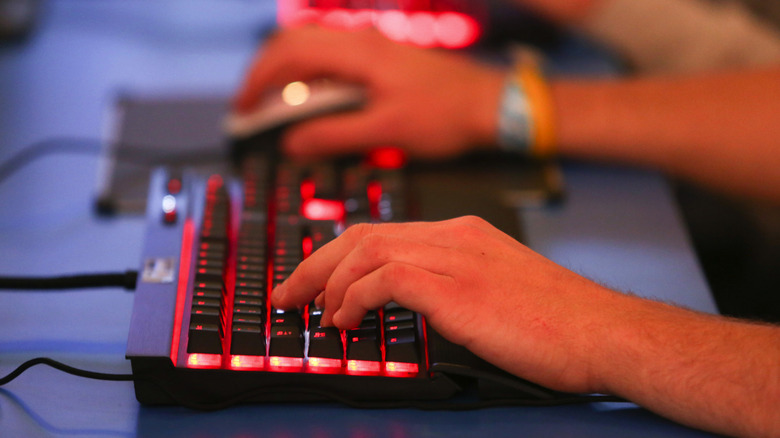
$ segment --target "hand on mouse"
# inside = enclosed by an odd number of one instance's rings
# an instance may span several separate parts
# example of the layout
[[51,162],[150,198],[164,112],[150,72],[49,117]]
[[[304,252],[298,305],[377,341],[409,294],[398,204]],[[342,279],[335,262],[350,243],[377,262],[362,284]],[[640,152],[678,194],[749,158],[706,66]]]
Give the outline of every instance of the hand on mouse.
[[290,127],[282,141],[282,148],[293,157],[308,158],[362,151],[378,146],[395,146],[406,150],[410,156],[429,158],[451,156],[475,147],[492,145],[495,141],[498,105],[504,78],[502,71],[478,64],[463,56],[433,49],[423,49],[392,42],[373,29],[354,31],[337,31],[311,25],[281,32],[270,39],[253,63],[235,100],[235,109],[240,112],[249,112],[266,91],[294,81],[324,78],[359,84],[366,88],[369,100],[362,110],[311,119]]

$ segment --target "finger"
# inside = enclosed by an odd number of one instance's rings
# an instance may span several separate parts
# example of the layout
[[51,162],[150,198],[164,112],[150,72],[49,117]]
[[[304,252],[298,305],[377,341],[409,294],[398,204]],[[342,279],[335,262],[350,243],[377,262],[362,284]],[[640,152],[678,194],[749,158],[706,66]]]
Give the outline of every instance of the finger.
[[[288,309],[303,305],[309,302],[325,290],[327,281],[336,266],[351,249],[361,234],[370,233],[371,224],[361,224],[349,228],[339,237],[320,248],[300,263],[289,277],[272,291],[271,300],[273,306],[282,309]],[[324,297],[319,297],[321,303]]]
[[[349,228],[337,238],[316,251],[298,265],[293,273],[280,285],[272,291],[271,300],[274,306],[282,309],[293,308],[304,305],[309,302],[326,289],[326,285],[331,275],[338,265],[355,247],[362,238],[373,233],[375,228],[380,227],[387,233],[396,233],[406,229],[416,229],[422,227],[423,223],[385,224],[366,224],[356,224]],[[320,303],[323,303],[324,297],[319,297]]]
[[341,307],[348,289],[355,283],[377,270],[386,269],[386,266],[399,264],[412,266],[437,275],[447,276],[454,272],[461,272],[465,267],[460,266],[464,255],[458,250],[436,246],[387,234],[374,233],[363,238],[357,243],[354,249],[347,254],[337,266],[328,280],[325,292],[325,307],[322,315],[324,323],[330,323],[332,315]]
[[407,309],[426,314],[432,303],[441,303],[455,286],[455,281],[450,277],[434,273],[416,266],[400,263],[389,263],[352,283],[347,291],[342,305],[329,321],[322,320],[324,324],[332,324],[341,329],[349,329],[359,326],[363,318],[368,311],[380,308],[392,301]]
[[[442,227],[436,223],[412,222],[411,223],[359,224],[350,227],[337,238],[325,245],[299,264],[290,277],[272,292],[272,304],[279,308],[293,308],[308,303],[324,290],[328,280],[338,264],[357,244],[362,238],[380,229],[382,233],[402,236],[406,235],[410,240],[423,235],[428,243],[446,246],[446,241],[449,233],[436,231]],[[438,234],[441,238],[441,243],[434,243]]]
[[315,118],[294,125],[288,128],[282,140],[282,146],[286,154],[294,158],[304,159],[331,156],[364,151],[374,146],[391,144],[399,147],[403,147],[398,138],[397,131],[387,127],[394,126],[385,115],[368,107],[367,109]]
[[421,222],[377,224],[361,224],[350,227],[341,236],[322,247],[301,263],[285,282],[274,290],[271,297],[274,306],[281,308],[292,308],[307,304],[324,290],[333,272],[344,257],[353,250],[360,240],[371,233],[382,233],[416,241],[433,246],[445,247],[461,247],[474,252],[477,245],[490,246],[489,239],[500,239],[500,241],[524,248],[523,246],[485,221],[479,218],[468,216],[445,221],[432,223]]

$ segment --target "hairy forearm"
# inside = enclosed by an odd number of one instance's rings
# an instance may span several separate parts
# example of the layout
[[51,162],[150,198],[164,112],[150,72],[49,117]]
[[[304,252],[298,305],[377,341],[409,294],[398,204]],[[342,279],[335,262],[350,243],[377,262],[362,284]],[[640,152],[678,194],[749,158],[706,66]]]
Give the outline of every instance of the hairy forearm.
[[780,327],[738,321],[711,315],[700,314],[664,304],[626,296],[623,309],[612,325],[603,347],[601,382],[605,391],[623,396],[667,417],[695,427],[737,436],[771,436],[780,430],[780,377]]
[[557,113],[559,151],[564,155],[581,158],[604,160],[658,168],[727,192],[780,201],[780,156],[778,142],[780,135],[780,68],[739,73],[725,73],[684,77],[661,77],[595,81],[558,80],[552,82],[551,87]]

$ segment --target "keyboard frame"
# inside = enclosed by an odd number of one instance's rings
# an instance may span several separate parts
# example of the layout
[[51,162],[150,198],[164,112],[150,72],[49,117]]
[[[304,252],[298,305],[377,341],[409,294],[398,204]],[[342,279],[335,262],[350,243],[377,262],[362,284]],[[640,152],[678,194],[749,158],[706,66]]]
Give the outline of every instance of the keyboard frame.
[[[472,394],[476,386],[482,398],[483,387],[498,388],[484,391],[484,396],[532,400],[551,400],[557,396],[548,390],[510,376],[484,362],[463,348],[450,343],[419,321],[420,334],[427,351],[416,375],[404,377],[380,375],[324,374],[306,372],[283,372],[270,370],[232,369],[228,360],[223,359],[218,368],[193,368],[187,364],[188,310],[192,299],[193,265],[199,218],[203,209],[206,177],[194,170],[159,168],[152,173],[146,211],[147,225],[141,272],[136,290],[126,356],[130,360],[135,380],[136,399],[143,404],[177,404],[202,409],[214,409],[237,403],[295,401],[336,401],[349,405],[398,401],[446,400],[465,393]],[[506,195],[523,194],[533,205],[562,199],[562,181],[549,177],[558,175],[557,168],[504,159],[467,158],[444,166],[427,164],[404,167],[404,177],[421,188],[417,205],[437,204],[435,209],[412,211],[413,219],[436,220],[484,211],[487,220],[522,241],[515,210],[502,204]],[[181,189],[175,196],[175,212],[165,212],[162,207],[169,190],[167,185],[173,174],[181,180]],[[230,195],[241,198],[240,179],[225,178]],[[485,196],[488,187],[499,187],[489,196]]]

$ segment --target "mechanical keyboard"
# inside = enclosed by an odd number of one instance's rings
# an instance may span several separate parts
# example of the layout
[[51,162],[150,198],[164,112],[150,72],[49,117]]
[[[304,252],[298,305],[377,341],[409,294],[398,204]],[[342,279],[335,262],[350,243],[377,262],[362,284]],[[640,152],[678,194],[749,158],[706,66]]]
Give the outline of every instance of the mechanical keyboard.
[[[269,296],[275,285],[285,280],[300,262],[352,224],[362,222],[384,222],[414,219],[435,220],[483,211],[518,238],[516,212],[485,192],[479,182],[495,184],[494,178],[519,173],[517,165],[506,175],[496,163],[469,177],[451,166],[445,171],[437,166],[405,166],[402,156],[392,149],[381,149],[364,158],[303,165],[280,159],[270,152],[245,153],[236,172],[206,175],[186,169],[161,168],[153,172],[146,211],[147,231],[126,353],[134,371],[137,400],[149,404],[179,404],[197,407],[219,407],[238,402],[307,401],[339,401],[346,402],[447,400],[477,389],[486,398],[551,399],[556,394],[503,373],[456,345],[450,343],[426,325],[424,317],[392,303],[367,314],[358,328],[344,331],[318,325],[321,311],[312,304],[299,311],[283,311],[269,306]],[[511,190],[531,190],[540,178],[531,178],[536,183],[521,182]]]

